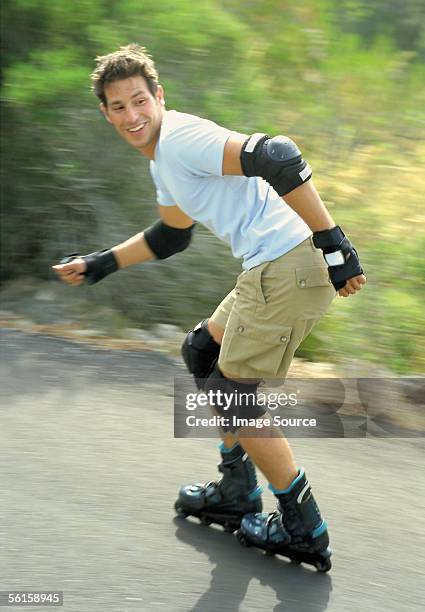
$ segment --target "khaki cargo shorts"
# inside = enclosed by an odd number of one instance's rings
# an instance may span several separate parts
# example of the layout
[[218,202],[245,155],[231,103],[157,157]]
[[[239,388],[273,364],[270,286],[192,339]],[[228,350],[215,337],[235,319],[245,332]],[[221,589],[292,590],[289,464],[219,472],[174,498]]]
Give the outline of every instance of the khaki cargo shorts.
[[329,281],[327,268],[321,250],[315,249],[311,237],[293,249],[275,260],[264,263],[249,270],[244,271],[238,276],[236,286],[225,298],[210,317],[213,322],[225,329],[218,362],[220,370],[233,377],[246,378],[284,379],[297,348],[326,311],[336,294],[335,290]]

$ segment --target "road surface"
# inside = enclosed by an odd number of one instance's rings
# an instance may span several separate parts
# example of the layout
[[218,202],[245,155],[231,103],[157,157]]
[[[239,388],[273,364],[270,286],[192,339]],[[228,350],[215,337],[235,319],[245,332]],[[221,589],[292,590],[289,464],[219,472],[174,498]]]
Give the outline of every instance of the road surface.
[[[190,612],[274,611],[279,612],[414,612],[424,609],[425,512],[424,447],[422,439],[294,439],[292,443],[299,464],[305,466],[324,515],[329,523],[334,554],[332,571],[325,575],[240,546],[234,535],[174,517],[173,505],[180,483],[215,478],[218,455],[214,440],[173,439],[173,379],[177,364],[160,354],[100,350],[64,340],[3,329],[1,336],[0,494],[0,590],[59,590],[64,592],[63,612]],[[275,507],[271,493],[265,492],[266,510]]]

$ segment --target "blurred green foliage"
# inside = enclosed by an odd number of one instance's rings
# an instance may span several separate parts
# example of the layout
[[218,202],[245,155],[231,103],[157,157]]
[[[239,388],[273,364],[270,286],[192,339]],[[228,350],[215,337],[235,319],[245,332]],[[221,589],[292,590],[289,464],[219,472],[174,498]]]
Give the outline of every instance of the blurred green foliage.
[[[2,282],[21,276],[48,278],[50,265],[66,252],[95,250],[119,242],[150,224],[156,215],[155,196],[146,161],[119,139],[102,118],[88,86],[94,57],[133,41],[146,45],[155,58],[166,93],[167,107],[208,117],[235,130],[285,133],[298,140],[315,170],[315,182],[337,222],[342,225],[360,252],[370,284],[358,297],[335,301],[330,312],[299,350],[302,355],[341,363],[348,358],[370,361],[402,373],[423,371],[425,350],[423,195],[425,191],[425,4],[420,0],[249,0],[243,3],[235,0],[170,1],[141,0],[7,0],[3,2],[2,143]],[[133,268],[91,289],[92,300],[109,302],[139,325],[163,321],[187,327],[209,313],[231,287],[240,268],[223,245],[201,228],[191,249],[169,261]]]

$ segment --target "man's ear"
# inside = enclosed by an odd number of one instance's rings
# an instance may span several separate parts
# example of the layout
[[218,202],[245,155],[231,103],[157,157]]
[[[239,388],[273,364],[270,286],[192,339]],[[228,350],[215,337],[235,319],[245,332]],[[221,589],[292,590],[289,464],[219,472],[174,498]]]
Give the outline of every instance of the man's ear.
[[109,123],[112,123],[111,119],[109,117],[108,113],[107,108],[104,103],[100,103],[99,106],[99,107],[101,111],[104,115],[106,119]]
[[157,90],[156,93],[156,97],[159,102],[162,106],[165,106],[164,91],[163,87],[162,86],[158,84]]

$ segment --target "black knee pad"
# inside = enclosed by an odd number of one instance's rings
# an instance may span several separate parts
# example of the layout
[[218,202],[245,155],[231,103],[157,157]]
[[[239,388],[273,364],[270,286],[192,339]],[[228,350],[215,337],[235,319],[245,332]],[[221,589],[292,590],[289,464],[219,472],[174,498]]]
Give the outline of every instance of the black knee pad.
[[198,389],[204,389],[204,384],[214,365],[218,358],[220,351],[220,346],[213,338],[208,330],[207,324],[208,320],[206,319],[197,324],[195,328],[188,333],[184,341],[181,349],[183,358],[190,373],[193,374]]
[[234,425],[234,417],[237,419],[256,419],[266,414],[267,410],[265,406],[262,406],[257,403],[257,389],[260,383],[242,383],[224,377],[216,363],[210,374],[205,382],[204,391],[209,394],[213,394],[214,399],[213,404],[216,411],[220,416],[224,416],[228,421],[228,425],[222,427],[223,431],[235,433],[239,427]]

